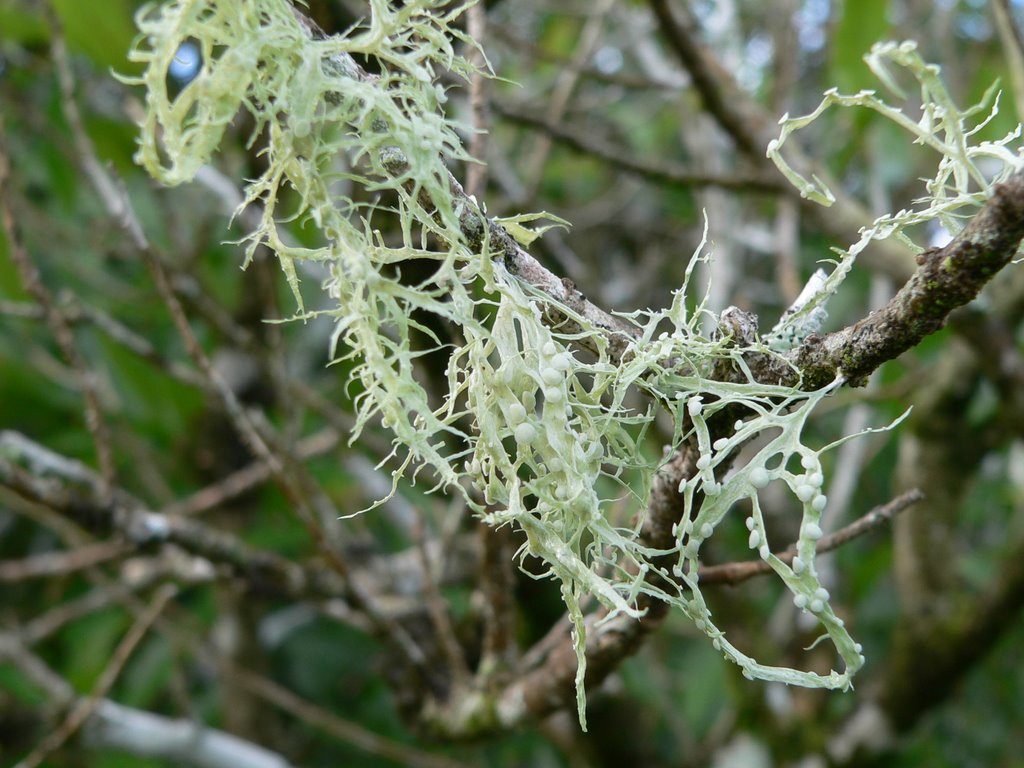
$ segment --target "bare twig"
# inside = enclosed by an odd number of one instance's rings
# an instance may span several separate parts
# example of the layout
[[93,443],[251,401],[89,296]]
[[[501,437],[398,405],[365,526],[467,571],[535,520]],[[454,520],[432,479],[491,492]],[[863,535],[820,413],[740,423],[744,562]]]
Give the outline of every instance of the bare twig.
[[132,548],[120,541],[106,541],[80,547],[66,552],[48,552],[39,554],[20,560],[0,560],[0,582],[9,582],[20,581],[32,578],[46,577],[69,574],[79,570],[101,564],[121,557]]
[[514,575],[514,549],[510,531],[504,528],[496,529],[483,525],[479,525],[482,555],[479,580],[481,590],[484,596],[483,620],[484,634],[481,651],[480,674],[485,677],[496,672],[504,672],[513,661],[516,650],[514,635],[513,595],[515,586]]
[[[80,385],[85,409],[85,423],[93,439],[100,474],[107,493],[115,481],[115,468],[109,430],[101,407],[94,377],[80,353],[69,325],[51,292],[42,281],[38,270],[21,241],[10,197],[11,170],[2,115],[0,115],[0,220],[9,248],[11,258],[25,289],[42,308],[48,325],[65,359],[74,371]],[[55,36],[55,55],[61,44]]]
[[[221,731],[188,721],[174,720],[114,703],[108,699],[102,699],[83,726],[84,741],[89,748],[115,750],[165,760],[174,765],[201,765],[207,768],[290,768],[290,764],[280,755]],[[0,659],[10,660],[54,702],[64,706],[74,705],[75,695],[71,686],[41,659],[26,648],[12,635],[0,633]]]
[[594,135],[592,127],[586,132],[535,115],[516,106],[495,102],[492,108],[506,120],[543,132],[556,141],[579,152],[601,159],[611,165],[645,180],[668,185],[687,187],[716,187],[739,191],[795,195],[795,191],[783,182],[777,174],[758,171],[746,173],[725,173],[698,171],[663,161],[655,162],[645,161],[627,153]]
[[354,723],[325,710],[299,697],[271,680],[235,666],[231,666],[228,671],[239,686],[297,718],[369,753],[412,768],[466,768],[465,764],[440,756],[431,755],[387,739]]
[[62,484],[40,478],[0,456],[0,483],[21,497],[61,513],[87,528],[100,532],[118,531],[129,541],[137,545],[158,542],[174,543],[213,562],[227,566],[251,582],[255,590],[263,589],[294,598],[343,597],[345,588],[336,575],[326,569],[304,568],[274,553],[254,548],[227,533],[213,529],[191,520],[169,517],[144,510],[138,503],[122,493],[112,503],[91,497],[86,489],[69,489]]
[[127,587],[123,586],[113,590],[94,588],[81,596],[55,606],[25,623],[19,628],[18,636],[27,645],[32,645],[48,637],[68,623],[87,615],[117,600],[119,593],[127,591]]
[[898,629],[887,669],[880,677],[882,687],[878,700],[889,719],[899,732],[907,730],[929,710],[945,701],[968,672],[977,668],[977,664],[1014,626],[1018,626],[1024,605],[1024,541],[1016,541],[1000,563],[999,574],[981,594],[974,592],[962,596],[956,610],[930,617],[914,616],[912,622],[903,622]]
[[[254,593],[267,593],[296,600],[351,600],[348,584],[340,578],[336,570],[315,562],[300,565],[269,550],[252,547],[233,535],[194,520],[147,511],[141,502],[123,491],[115,489],[113,501],[104,503],[96,495],[95,487],[75,472],[74,463],[68,461],[72,473],[57,481],[52,477],[45,479],[0,455],[0,485],[21,498],[59,514],[62,522],[72,521],[91,531],[101,534],[118,533],[135,547],[161,543],[173,544],[226,570],[231,575],[246,580]],[[407,592],[423,589],[422,583],[409,577],[414,569],[410,560],[413,554],[398,553],[380,561],[371,577],[358,572],[349,575],[360,585],[361,593],[370,597],[372,589],[400,588]],[[460,543],[456,556],[438,574],[439,579],[449,572],[460,573],[472,567],[476,556]],[[60,457],[47,450],[46,455],[53,455],[49,465],[57,467]],[[15,442],[6,438],[0,445],[12,446]],[[65,477],[70,477],[75,485],[68,487]],[[336,605],[331,612],[340,616]],[[431,552],[432,561],[438,557]]]
[[416,516],[412,534],[423,575],[424,597],[433,628],[445,658],[453,686],[457,689],[465,687],[470,676],[468,664],[458,639],[444,600],[439,588],[440,580],[435,571],[433,560],[427,546],[427,533],[428,527],[423,510],[416,507]]
[[677,91],[682,83],[671,78],[658,78],[619,72],[613,73],[603,72],[592,66],[590,62],[577,63],[573,60],[524,38],[517,36],[514,31],[507,26],[496,26],[488,32],[492,38],[512,50],[524,54],[529,60],[554,64],[561,69],[570,68],[577,69],[582,78],[605,84],[643,91],[658,89],[669,91]]
[[48,735],[28,756],[18,763],[17,768],[34,768],[71,738],[96,711],[102,703],[103,698],[113,685],[134,649],[146,634],[166,604],[176,593],[177,589],[172,585],[163,585],[157,592],[147,611],[139,617],[119,644],[99,678],[91,694],[87,697],[77,701],[62,724]]
[[995,0],[991,3],[996,22],[995,26],[1007,55],[1011,80],[1018,119],[1024,121],[1024,36],[1015,19],[1013,6],[1009,0]]
[[[272,471],[265,462],[256,461],[205,487],[185,498],[178,500],[162,509],[161,513],[169,517],[182,516],[193,516],[223,504],[230,500],[239,496],[271,479]],[[333,428],[329,428],[299,440],[295,445],[293,451],[298,459],[305,460],[327,453],[337,446],[341,437],[338,431]]]
[[[482,48],[472,47],[468,54],[469,59],[478,69],[470,77],[469,97],[472,120],[472,133],[468,149],[469,154],[479,162],[468,164],[466,168],[466,189],[469,196],[482,198],[487,178],[487,150],[490,125],[490,113],[488,97],[489,81],[484,69],[488,66]],[[487,11],[484,4],[478,3],[470,6],[466,11],[469,36],[480,46],[484,45],[487,38]]]
[[[612,0],[599,0],[591,6],[591,14],[583,24],[571,60],[572,64],[559,72],[552,91],[546,103],[545,121],[554,124],[561,122],[577,85],[582,64],[592,57],[594,49],[600,37],[605,17],[612,6]],[[552,138],[549,134],[541,134],[536,137],[530,154],[525,158],[523,180],[528,197],[533,197],[542,179],[544,169],[551,146]]]
[[[729,72],[706,46],[702,45],[690,13],[684,11],[682,21],[679,13],[671,8],[670,0],[647,0],[670,48],[690,74],[695,88],[701,96],[708,111],[750,162],[768,174],[776,171],[765,153],[769,142],[775,138],[775,122],[755,100],[741,88]],[[824,232],[845,244],[857,242],[861,228],[870,225],[874,218],[864,206],[838,189],[838,185],[830,183],[829,187],[835,192],[836,200],[831,208],[826,209],[807,199],[800,198],[803,212]],[[912,256],[908,249],[892,240],[876,242],[859,257],[860,263],[903,282],[913,269]],[[790,163],[803,174],[828,181],[831,174],[814,162],[791,141],[786,145]]]

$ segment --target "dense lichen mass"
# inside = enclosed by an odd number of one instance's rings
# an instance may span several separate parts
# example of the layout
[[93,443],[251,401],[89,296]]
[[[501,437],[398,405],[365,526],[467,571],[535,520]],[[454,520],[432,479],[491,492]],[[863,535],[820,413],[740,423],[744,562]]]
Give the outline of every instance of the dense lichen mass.
[[[828,190],[804,180],[781,160],[784,139],[833,104],[870,107],[907,128],[942,157],[926,209],[881,218],[839,261],[798,311],[791,312],[762,343],[754,331],[704,336],[707,306],[687,295],[694,266],[707,257],[702,242],[667,310],[632,313],[619,319],[624,332],[584,316],[578,291],[566,284],[556,298],[510,272],[516,242],[471,199],[454,193],[448,165],[468,158],[446,109],[442,73],[465,77],[474,69],[462,53],[473,44],[455,23],[463,7],[445,0],[369,1],[364,22],[341,36],[314,35],[287,0],[172,0],[139,12],[140,38],[131,58],[145,65],[146,106],[137,160],[164,184],[186,183],[212,157],[239,110],[250,112],[267,170],[247,185],[245,202],[262,210],[261,224],[246,239],[248,257],[263,243],[277,255],[304,318],[298,266],[303,260],[324,263],[330,272],[322,288],[332,299],[333,352],[351,363],[358,386],[354,439],[373,422],[391,430],[394,481],[421,479],[462,495],[487,524],[522,528],[527,539],[521,554],[540,558],[560,585],[576,636],[579,710],[583,719],[586,633],[582,601],[592,595],[609,613],[638,616],[641,594],[665,601],[688,616],[747,677],[845,690],[864,660],[817,578],[814,554],[823,510],[821,454],[835,445],[814,448],[801,441],[804,427],[816,405],[842,384],[842,376],[813,374],[792,386],[758,382],[749,374],[748,355],[779,356],[820,328],[827,299],[837,290],[858,252],[876,238],[908,238],[903,229],[934,218],[957,232],[959,209],[983,201],[990,181],[978,174],[961,120],[934,74],[908,45],[876,47],[870,58],[878,70],[895,63],[929,84],[932,121],[926,128],[868,93],[845,97],[831,91],[820,109],[808,117],[786,121],[770,153],[802,192],[828,202]],[[740,502],[746,502],[751,549],[769,564],[803,610],[812,612],[836,648],[844,670],[826,674],[762,665],[733,646],[714,622],[697,578],[702,547]],[[668,457],[686,441],[700,453],[696,472],[679,487],[684,509],[664,548],[652,549],[633,528],[608,519],[610,502],[631,499],[640,519],[662,459],[647,449],[645,433],[660,408],[668,408],[676,426]],[[774,556],[758,495],[771,482],[787,487],[801,518],[797,557],[791,566]],[[436,399],[416,377],[414,340],[432,335],[416,318],[427,313],[457,327],[456,341],[435,342],[447,355],[447,391]],[[175,96],[167,90],[167,71],[186,41],[202,51],[201,71]],[[331,173],[341,167],[348,182],[389,192],[398,203],[389,209],[366,206],[340,192]],[[309,222],[322,236],[317,247],[295,248],[286,231],[291,221]],[[408,285],[392,265],[413,260],[429,263],[423,282]],[[757,437],[762,447],[741,467],[715,474]],[[400,243],[378,237],[373,222],[397,216]],[[1001,144],[986,144],[982,155],[1016,161]],[[356,60],[372,60],[380,75],[366,76]],[[733,428],[711,433],[723,416]],[[558,318],[572,320],[572,333],[560,329]],[[795,456],[805,470],[791,472]],[[971,180],[983,191],[966,191]]]

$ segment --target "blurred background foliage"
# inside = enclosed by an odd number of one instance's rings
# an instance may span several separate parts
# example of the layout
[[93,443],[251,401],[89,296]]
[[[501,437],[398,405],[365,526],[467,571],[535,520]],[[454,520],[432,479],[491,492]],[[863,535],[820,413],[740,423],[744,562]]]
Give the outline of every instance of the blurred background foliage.
[[[0,484],[0,630],[21,639],[80,695],[91,692],[157,583],[175,582],[179,592],[135,649],[105,695],[123,704],[224,729],[308,766],[433,764],[567,766],[865,764],[951,766],[1024,766],[1023,590],[1009,569],[1024,549],[1024,420],[984,356],[1022,354],[1020,266],[1001,293],[877,374],[869,388],[838,394],[812,428],[823,443],[857,426],[881,425],[913,405],[916,413],[896,434],[872,435],[831,456],[833,526],[844,525],[907,487],[920,486],[930,498],[911,516],[845,546],[827,560],[833,594],[869,659],[857,691],[845,694],[786,690],[743,680],[678,616],[591,697],[590,734],[580,735],[571,715],[556,715],[535,728],[467,745],[435,744],[409,720],[401,666],[359,619],[319,602],[291,600],[175,546],[124,547],[93,563],[32,575],[21,567],[48,553],[70,552],[105,538]],[[244,216],[231,223],[231,186],[255,175],[261,159],[245,147],[250,127],[240,120],[226,139],[214,182],[161,190],[131,163],[141,94],[117,82],[134,36],[134,0],[52,1],[0,0],[0,99],[11,178],[6,194],[23,245],[70,326],[105,415],[119,486],[153,510],[191,515],[258,548],[301,562],[320,562],[323,536],[356,567],[435,543],[442,548],[443,594],[457,637],[472,659],[484,597],[459,547],[477,548],[482,534],[458,502],[405,487],[393,502],[358,518],[308,525],[252,455],[197,370],[144,261],[84,172],[50,48],[59,27],[68,45],[78,107],[98,157],[119,177],[162,260],[199,342],[240,400],[272,425],[332,510],[350,515],[384,494],[390,481],[372,468],[389,448],[382,431],[346,447],[350,395],[342,368],[328,367],[329,322],[266,324],[293,313],[293,303],[275,264],[264,256],[240,272]],[[781,190],[674,178],[678,169],[716,179],[758,176],[758,161],[743,154],[707,111],[645,1],[488,2],[484,48],[499,79],[489,83],[485,179],[473,190],[494,216],[546,209],[574,223],[537,241],[535,254],[601,306],[622,311],[667,305],[698,243],[707,211],[715,261],[700,275],[715,311],[732,304],[756,312],[768,328],[832,247],[849,245]],[[702,41],[767,117],[809,112],[833,84],[845,92],[877,87],[860,58],[878,39],[915,39],[926,59],[937,62],[960,105],[975,104],[995,79],[1003,84],[999,113],[983,133],[998,138],[1018,124],[1022,73],[1012,67],[1013,31],[985,0],[697,0],[670,5],[695,21]],[[96,469],[95,443],[85,423],[80,377],[64,358],[12,259],[13,244],[0,234],[0,427]],[[876,214],[912,205],[935,159],[871,113],[835,109],[802,136],[804,150],[827,166],[848,192]],[[738,644],[768,662],[796,663],[813,638],[775,584],[751,582],[714,593],[714,609]],[[0,663],[0,764],[15,764],[53,731],[62,714],[17,660]],[[912,630],[986,600],[1009,583],[1000,616],[937,684],[927,673],[930,647]],[[914,703],[876,757],[844,753],[835,741],[876,693],[883,699],[897,685]],[[324,711],[411,750],[397,757],[246,689],[223,659],[273,681]],[[561,611],[556,585],[515,577],[516,642],[524,649],[542,636]],[[853,322],[900,285],[884,269],[857,268],[831,307],[830,328]],[[153,766],[171,764],[72,742],[45,758],[53,766]],[[366,11],[357,0],[310,0],[309,12],[327,31],[343,31]],[[722,563],[747,556],[740,513],[733,531],[710,545],[709,556]],[[793,512],[768,494],[765,510],[780,540],[792,535]],[[970,329],[987,312],[1005,336],[993,353]],[[395,596],[397,616],[428,623],[416,590]],[[242,470],[260,477],[207,503],[201,495]],[[472,124],[465,87],[451,90],[451,108]],[[311,273],[302,284],[308,307],[327,306]],[[899,667],[900,642],[916,650],[918,667]],[[650,442],[657,451],[672,433],[667,424]],[[295,447],[311,435],[320,440],[304,454]],[[1019,25],[1020,4],[1002,4]]]

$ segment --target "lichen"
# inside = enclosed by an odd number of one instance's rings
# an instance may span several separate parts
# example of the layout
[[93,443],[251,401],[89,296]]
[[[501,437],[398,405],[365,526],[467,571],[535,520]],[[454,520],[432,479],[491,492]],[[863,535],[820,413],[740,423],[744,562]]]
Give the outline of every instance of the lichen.
[[[394,482],[425,477],[437,488],[461,494],[488,525],[516,525],[526,536],[519,557],[537,556],[560,586],[574,630],[580,720],[584,722],[585,598],[592,595],[612,615],[639,616],[638,597],[649,594],[678,608],[751,678],[845,690],[864,660],[817,577],[815,553],[825,499],[821,456],[834,445],[815,448],[803,442],[803,430],[815,406],[842,384],[841,378],[814,392],[759,383],[748,373],[746,354],[771,354],[818,329],[826,299],[838,288],[860,250],[874,237],[903,235],[907,225],[936,216],[953,231],[960,204],[980,202],[985,192],[966,192],[968,179],[981,183],[964,130],[954,130],[935,78],[906,46],[874,50],[874,61],[895,60],[927,81],[930,126],[915,124],[868,93],[846,98],[831,91],[814,115],[784,122],[782,137],[769,152],[804,193],[827,202],[831,193],[787,168],[778,151],[787,135],[810,122],[829,104],[871,106],[943,153],[927,212],[879,219],[767,342],[704,336],[706,305],[688,308],[690,275],[707,250],[702,241],[668,310],[624,316],[637,332],[626,353],[614,355],[605,330],[519,279],[494,252],[494,229],[475,202],[453,194],[446,162],[469,160],[445,107],[442,71],[464,76],[474,69],[452,42],[471,43],[454,23],[461,7],[444,0],[370,1],[365,22],[341,35],[320,38],[309,33],[286,0],[172,0],[139,12],[140,37],[131,58],[145,65],[146,112],[137,160],[167,185],[186,182],[212,158],[238,111],[250,112],[267,171],[247,185],[245,204],[262,207],[261,223],[246,239],[246,259],[263,243],[276,254],[305,319],[297,265],[304,260],[324,263],[330,274],[323,287],[337,306],[322,312],[335,320],[334,358],[351,361],[356,421],[352,439],[377,422],[394,434]],[[800,608],[813,614],[835,646],[844,668],[825,675],[761,664],[732,645],[714,623],[697,577],[701,548],[741,501],[749,503],[750,548],[770,565]],[[646,433],[660,407],[668,407],[676,425],[672,449],[694,439],[700,448],[699,472],[680,487],[686,507],[671,551],[676,564],[663,581],[647,577],[667,553],[647,548],[634,528],[614,524],[606,513],[625,494],[640,515],[662,460],[645,452]],[[773,554],[758,499],[769,483],[782,483],[801,515],[798,555],[789,566]],[[448,355],[446,393],[435,401],[417,375],[415,341],[427,338]],[[166,88],[166,72],[180,46],[188,40],[198,44],[204,59],[200,74],[175,97]],[[739,447],[760,436],[768,440],[750,461],[722,479],[714,470]],[[295,220],[313,223],[322,240],[308,249],[291,246],[283,229]],[[393,207],[365,205],[346,195],[338,180],[391,194]],[[746,414],[730,434],[712,439],[707,420],[724,408]],[[420,319],[427,314],[458,327],[457,341],[440,341]],[[394,264],[428,261],[430,278],[408,285]],[[401,241],[383,240],[374,222],[395,216]],[[547,317],[571,317],[579,332],[561,333],[544,322]],[[1005,146],[987,144],[980,153],[1016,163]],[[746,375],[728,383],[711,378],[725,364]],[[352,56],[374,60],[381,74],[364,76]],[[534,217],[505,220],[514,233]],[[584,359],[573,352],[580,344],[597,353]],[[636,391],[651,395],[638,408]],[[934,137],[947,126],[945,143]],[[791,458],[804,468],[792,473]]]

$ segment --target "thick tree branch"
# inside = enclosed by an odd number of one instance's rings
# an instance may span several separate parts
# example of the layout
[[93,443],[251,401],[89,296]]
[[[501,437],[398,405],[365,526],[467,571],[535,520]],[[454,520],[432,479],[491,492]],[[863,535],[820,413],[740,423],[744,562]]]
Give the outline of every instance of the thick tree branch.
[[942,327],[951,312],[975,298],[992,277],[1015,257],[1024,234],[1024,170],[1015,172],[1005,183],[997,185],[983,208],[955,239],[944,248],[928,250],[918,256],[918,269],[886,306],[854,324],[824,336],[813,335],[783,360],[765,360],[757,373],[765,380],[796,384],[799,380],[805,390],[817,389],[842,374],[853,385],[863,384],[868,376],[883,363],[896,358]]

